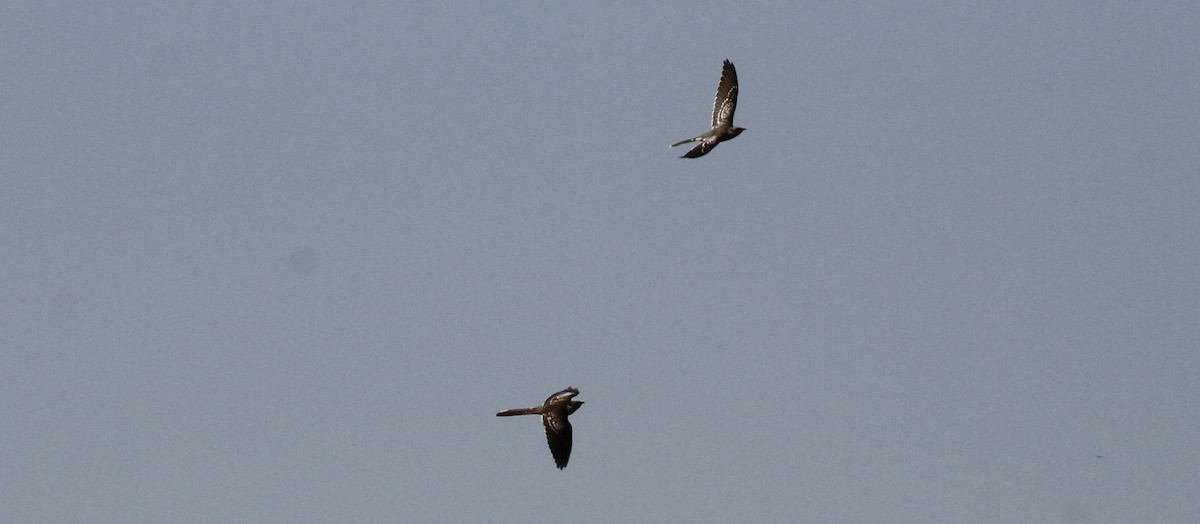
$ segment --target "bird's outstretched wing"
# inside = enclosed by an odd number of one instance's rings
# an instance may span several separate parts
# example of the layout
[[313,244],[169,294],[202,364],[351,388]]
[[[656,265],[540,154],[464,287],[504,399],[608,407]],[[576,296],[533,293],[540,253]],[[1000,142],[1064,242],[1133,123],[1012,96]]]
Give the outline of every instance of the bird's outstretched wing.
[[738,93],[738,83],[736,69],[727,58],[723,64],[723,72],[716,92],[712,117],[712,127],[717,128],[720,124],[731,125],[736,108]]
[[548,445],[558,468],[561,469],[565,468],[568,462],[572,447],[572,427],[567,418],[567,412],[564,405],[564,409],[542,414]]
[[714,148],[718,141],[711,138],[700,140],[698,144],[682,156],[682,158],[696,158],[705,155]]
[[570,401],[573,397],[579,394],[579,390],[573,387],[569,387],[561,391],[555,393],[548,397],[543,404],[543,408],[549,409],[551,405],[564,404]]

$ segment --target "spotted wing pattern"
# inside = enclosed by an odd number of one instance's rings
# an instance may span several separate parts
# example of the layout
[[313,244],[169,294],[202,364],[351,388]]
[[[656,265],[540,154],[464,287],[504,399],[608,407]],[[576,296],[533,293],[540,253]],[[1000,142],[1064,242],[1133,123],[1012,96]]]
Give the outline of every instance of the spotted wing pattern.
[[572,448],[572,427],[567,417],[566,405],[563,409],[545,413],[542,418],[545,429],[548,445],[555,461],[556,466],[560,469],[566,468]]
[[736,69],[727,58],[723,64],[723,72],[716,92],[712,117],[712,127],[716,128],[722,125],[731,126],[737,102],[738,92],[738,83]]
[[575,388],[569,387],[548,397],[543,405],[542,419],[546,432],[547,441],[557,467],[561,469],[565,468],[569,459],[572,446],[572,427],[568,419],[568,415],[576,410],[583,403],[571,400],[580,392]]

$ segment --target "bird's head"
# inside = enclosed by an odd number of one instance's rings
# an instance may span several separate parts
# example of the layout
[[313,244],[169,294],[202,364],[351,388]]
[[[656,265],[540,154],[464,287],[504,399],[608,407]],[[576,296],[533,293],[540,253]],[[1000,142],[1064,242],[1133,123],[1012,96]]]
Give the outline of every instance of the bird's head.
[[568,410],[568,414],[572,414],[585,403],[582,401],[577,401],[573,400],[569,402]]
[[732,127],[729,131],[731,135],[730,138],[736,137],[737,136],[742,132],[746,129],[745,128],[739,127]]

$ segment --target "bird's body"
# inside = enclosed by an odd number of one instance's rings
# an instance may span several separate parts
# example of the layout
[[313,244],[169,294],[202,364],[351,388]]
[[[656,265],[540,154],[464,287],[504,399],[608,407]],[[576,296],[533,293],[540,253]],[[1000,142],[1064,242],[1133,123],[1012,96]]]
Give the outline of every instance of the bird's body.
[[509,416],[535,414],[541,415],[546,434],[548,444],[556,464],[559,469],[565,468],[570,456],[572,445],[572,427],[567,417],[576,411],[585,402],[572,400],[579,392],[575,387],[569,387],[548,397],[541,406],[505,410],[497,413],[497,416]]
[[710,151],[719,143],[733,138],[739,135],[745,128],[733,127],[733,119],[736,108],[738,95],[738,83],[736,69],[727,58],[723,65],[723,72],[717,88],[712,115],[711,129],[707,132],[692,138],[680,141],[669,146],[674,147],[692,142],[700,142],[680,158],[696,158],[702,156]]

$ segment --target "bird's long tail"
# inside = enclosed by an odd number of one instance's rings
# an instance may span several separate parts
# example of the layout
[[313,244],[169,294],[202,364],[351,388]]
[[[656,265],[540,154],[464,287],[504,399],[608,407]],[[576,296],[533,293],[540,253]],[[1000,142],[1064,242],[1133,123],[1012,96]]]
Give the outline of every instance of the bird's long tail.
[[497,416],[513,416],[517,415],[540,414],[541,412],[540,406],[533,408],[522,408],[505,410],[497,413]]
[[696,141],[701,140],[702,136],[703,135],[695,137],[689,139],[683,140],[673,144],[669,147],[674,147]]

